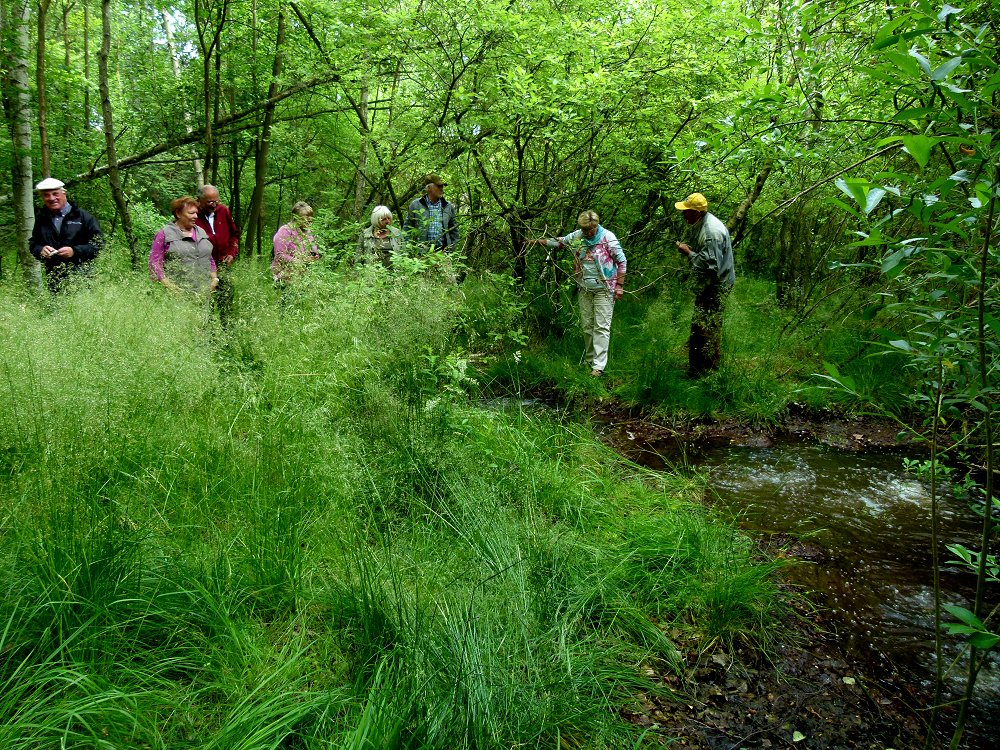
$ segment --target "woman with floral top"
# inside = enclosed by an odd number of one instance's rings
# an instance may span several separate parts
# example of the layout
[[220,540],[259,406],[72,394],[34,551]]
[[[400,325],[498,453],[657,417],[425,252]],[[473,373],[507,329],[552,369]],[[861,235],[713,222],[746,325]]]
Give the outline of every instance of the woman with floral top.
[[292,209],[292,220],[278,229],[273,239],[274,255],[272,265],[272,273],[275,283],[283,286],[304,274],[306,264],[321,257],[315,239],[308,230],[313,218],[313,208],[307,203],[300,201],[295,203]]
[[617,237],[601,225],[598,213],[588,209],[578,216],[579,229],[565,236],[554,239],[529,240],[526,244],[546,245],[551,248],[569,247],[573,250],[574,268],[578,289],[578,296],[585,347],[584,356],[593,376],[601,377],[606,367],[614,302],[622,297],[627,261]]

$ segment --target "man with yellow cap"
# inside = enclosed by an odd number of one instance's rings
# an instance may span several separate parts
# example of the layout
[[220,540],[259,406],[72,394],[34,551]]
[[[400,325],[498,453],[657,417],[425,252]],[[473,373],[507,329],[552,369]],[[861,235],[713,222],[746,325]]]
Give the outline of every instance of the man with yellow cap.
[[46,283],[51,292],[59,291],[71,274],[88,270],[101,247],[103,236],[97,220],[90,214],[67,201],[64,183],[57,179],[49,177],[35,185],[45,206],[36,213],[34,226],[29,243],[30,253],[44,265]]
[[721,347],[722,317],[725,300],[735,281],[733,252],[729,232],[725,224],[708,211],[708,201],[701,193],[693,193],[684,201],[675,203],[675,208],[681,211],[687,224],[695,228],[694,249],[684,242],[676,242],[677,249],[690,259],[695,277],[695,302],[688,345],[689,355],[688,377],[699,377],[707,371],[717,369],[721,360]]

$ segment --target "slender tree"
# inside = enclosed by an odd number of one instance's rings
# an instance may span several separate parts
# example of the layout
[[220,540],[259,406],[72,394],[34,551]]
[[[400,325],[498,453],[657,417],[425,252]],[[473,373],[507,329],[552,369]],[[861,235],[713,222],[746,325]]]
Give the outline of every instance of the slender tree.
[[99,80],[108,168],[109,182],[113,199],[122,221],[122,225],[128,246],[131,265],[136,270],[139,266],[137,243],[125,195],[121,185],[116,149],[112,108],[108,78],[108,62],[111,40],[110,0],[102,0],[102,42],[99,55]]
[[279,10],[277,22],[277,31],[275,51],[272,68],[272,72],[267,101],[268,105],[264,109],[263,121],[257,140],[255,150],[255,181],[246,223],[247,230],[246,247],[251,251],[261,252],[261,223],[263,216],[264,194],[266,183],[271,131],[274,115],[274,100],[277,94],[282,66],[282,57],[285,38],[285,14]]
[[36,82],[36,89],[39,133],[43,175],[47,177],[51,175],[50,153],[47,124],[46,57],[47,14],[52,0],[39,0],[37,5]]
[[11,168],[13,204],[18,261],[28,286],[39,293],[42,289],[41,266],[27,250],[34,223],[31,119],[28,72],[30,0],[15,0],[10,5],[0,1],[0,24],[4,33],[3,37],[9,46],[4,52],[3,71],[2,92],[5,113],[11,135],[13,154]]

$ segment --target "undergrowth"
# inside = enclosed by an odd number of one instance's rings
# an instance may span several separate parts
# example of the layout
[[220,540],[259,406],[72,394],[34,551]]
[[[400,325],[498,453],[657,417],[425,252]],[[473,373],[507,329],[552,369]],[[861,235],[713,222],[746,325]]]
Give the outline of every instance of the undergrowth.
[[[643,664],[684,672],[684,658],[669,634],[680,629],[691,639],[764,638],[778,602],[767,565],[755,561],[748,541],[695,504],[703,486],[691,476],[651,475],[611,454],[584,428],[542,411],[480,403],[469,369],[475,357],[499,358],[525,343],[512,327],[518,304],[503,281],[484,279],[455,288],[422,271],[393,278],[375,268],[348,283],[334,270],[317,266],[282,304],[253,262],[237,266],[238,309],[225,329],[154,285],[122,276],[76,290],[48,304],[5,293],[0,308],[0,556],[0,744],[6,748],[453,748],[537,746],[635,747],[639,734],[617,712],[639,691],[663,691],[644,677]],[[488,313],[506,299],[503,315]]]

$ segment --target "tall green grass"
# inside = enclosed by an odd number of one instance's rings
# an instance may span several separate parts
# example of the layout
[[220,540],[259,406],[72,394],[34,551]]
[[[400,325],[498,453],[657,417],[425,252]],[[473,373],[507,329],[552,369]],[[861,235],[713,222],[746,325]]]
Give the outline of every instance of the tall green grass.
[[617,712],[640,691],[656,691],[639,666],[684,671],[682,655],[669,636],[680,629],[692,639],[763,637],[777,605],[767,566],[755,562],[748,541],[693,504],[702,487],[688,477],[649,476],[610,453],[584,427],[564,424],[554,415],[482,406],[465,369],[475,353],[497,356],[513,341],[510,315],[489,316],[487,303],[518,309],[505,285],[471,280],[460,290],[427,271],[394,278],[374,268],[349,277],[318,265],[283,303],[266,282],[266,269],[250,261],[236,268],[236,315],[226,330],[146,281],[107,277],[45,305],[11,292],[0,297],[0,628],[0,746],[12,748],[476,748],[555,745],[562,739],[595,748],[634,747],[639,734]]
[[[696,380],[687,379],[687,343],[693,306],[691,292],[679,279],[668,280],[616,303],[607,371],[604,381],[594,381],[580,362],[583,344],[571,291],[563,291],[558,315],[546,297],[535,298],[533,311],[541,334],[519,358],[504,357],[488,368],[484,379],[494,391],[536,392],[556,388],[567,401],[600,399],[610,394],[627,404],[639,405],[670,419],[737,419],[760,427],[778,422],[791,402],[819,409],[826,407],[842,411],[861,411],[876,402],[894,409],[907,376],[900,359],[873,356],[880,334],[871,321],[864,320],[856,304],[841,310],[842,298],[830,298],[802,321],[775,304],[773,283],[742,276],[727,300],[723,330],[723,360],[719,370]],[[831,362],[858,384],[857,394],[827,388],[817,373],[825,373],[824,363]],[[553,328],[563,335],[551,336]]]

